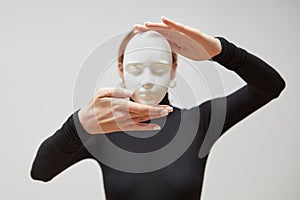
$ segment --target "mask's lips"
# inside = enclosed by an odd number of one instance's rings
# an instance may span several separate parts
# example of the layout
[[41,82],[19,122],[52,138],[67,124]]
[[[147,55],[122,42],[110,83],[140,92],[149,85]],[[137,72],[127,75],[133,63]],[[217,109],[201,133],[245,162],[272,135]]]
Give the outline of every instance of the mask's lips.
[[149,100],[156,98],[155,97],[155,93],[154,93],[150,91],[143,91],[145,92],[140,92],[139,95],[142,99]]
[[[160,84],[154,84],[154,86],[149,89],[144,88],[142,87],[138,87],[130,91],[133,91],[132,100],[143,104],[151,105],[155,105],[159,104],[161,94],[165,95],[165,89],[162,89],[162,86],[165,88],[167,88],[162,85]],[[159,86],[161,87],[156,87]]]

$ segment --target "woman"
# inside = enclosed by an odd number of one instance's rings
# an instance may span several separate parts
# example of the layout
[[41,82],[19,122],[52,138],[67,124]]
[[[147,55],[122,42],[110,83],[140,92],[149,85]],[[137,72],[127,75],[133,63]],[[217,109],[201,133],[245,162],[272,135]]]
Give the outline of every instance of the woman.
[[[169,142],[177,133],[182,115],[187,116],[192,121],[190,113],[193,109],[183,111],[176,107],[172,109],[168,101],[167,95],[160,101],[159,106],[140,104],[134,101],[140,99],[127,90],[102,88],[87,106],[75,112],[56,133],[43,142],[39,149],[31,170],[31,177],[36,180],[48,181],[70,166],[83,159],[97,157],[89,152],[92,148],[102,152],[106,150],[97,140],[98,136],[106,134],[114,143],[129,151],[142,153],[159,149],[163,145]],[[173,51],[171,76],[170,80],[174,78],[174,73],[176,69],[176,53],[195,60],[212,60],[237,73],[248,84],[222,99],[226,99],[226,114],[224,123],[222,127],[221,134],[238,122],[279,95],[285,86],[285,82],[276,71],[260,59],[220,37],[214,38],[204,34],[197,30],[163,17],[162,23],[146,23],[142,25],[136,25],[135,29],[140,32],[156,30],[167,38]],[[198,153],[209,128],[213,99],[195,107],[200,113],[196,135],[189,147],[178,159],[162,168],[142,173],[133,173],[115,169],[96,159],[102,169],[106,196],[107,200],[162,199],[181,199],[198,200],[200,197],[204,172],[207,156],[199,158]],[[121,132],[129,130],[156,130],[158,133],[150,138],[133,138]],[[126,85],[126,76],[124,76],[124,60],[127,56],[121,57],[124,48],[134,35],[124,39],[120,49],[119,72]],[[165,125],[157,128],[157,124],[141,123],[151,119],[165,119]],[[197,43],[188,43],[176,34],[170,34],[173,30],[185,36],[189,36]],[[201,52],[197,45],[201,46],[206,53]],[[186,135],[189,135],[189,128],[186,128]],[[79,129],[75,127],[76,123],[80,125]],[[129,101],[125,100],[126,97],[131,97]],[[150,83],[145,83],[147,88]],[[125,159],[124,163],[128,164]]]

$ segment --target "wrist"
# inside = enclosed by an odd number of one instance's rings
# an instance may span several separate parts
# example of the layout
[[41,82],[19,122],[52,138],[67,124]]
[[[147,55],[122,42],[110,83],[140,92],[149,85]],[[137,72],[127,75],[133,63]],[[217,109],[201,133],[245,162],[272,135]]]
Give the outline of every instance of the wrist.
[[222,48],[222,49],[220,53],[212,58],[211,60],[218,62],[220,64],[230,70],[235,70],[242,66],[245,61],[247,58],[247,51],[234,45],[234,44],[226,40],[225,38],[221,37],[215,37],[220,41]]
[[74,113],[74,121],[78,135],[79,136],[81,140],[85,141],[91,137],[93,135],[87,131],[85,127],[85,120],[86,122],[84,115],[84,113],[82,109],[78,110]]
[[213,57],[214,57],[218,55],[222,52],[222,46],[221,41],[217,38],[213,38],[214,42],[214,51],[212,55],[210,56]]

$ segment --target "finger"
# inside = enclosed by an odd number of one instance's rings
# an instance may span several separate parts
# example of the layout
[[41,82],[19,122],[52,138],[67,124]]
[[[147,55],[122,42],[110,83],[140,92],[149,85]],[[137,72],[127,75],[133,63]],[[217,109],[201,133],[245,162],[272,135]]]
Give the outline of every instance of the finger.
[[144,25],[140,25],[138,24],[134,25],[134,28],[140,32],[143,32],[151,30],[156,31],[163,35],[166,39],[170,39],[171,36],[173,31],[172,31],[170,27],[166,26],[165,24],[159,23],[145,22]]
[[134,131],[134,130],[138,131],[139,130],[159,130],[162,128],[157,124],[149,124],[139,123],[135,123],[137,124],[133,124],[126,127],[122,128],[122,130]]
[[161,112],[158,114],[151,114],[143,115],[139,113],[133,113],[121,114],[118,116],[117,111],[115,115],[114,113],[113,115],[116,121],[120,122],[118,123],[128,124],[132,123],[132,121],[136,122],[140,122],[147,121],[147,120],[160,118],[169,115],[172,111],[173,113],[173,108],[170,107],[166,107],[166,108],[168,111],[169,112],[165,111]]
[[[127,105],[128,112],[133,113],[135,113],[143,115],[161,115],[161,112],[163,112],[163,110],[168,110],[166,111],[171,112],[173,109],[170,107],[165,107],[167,108],[160,106],[156,106],[146,105],[130,101],[128,101],[128,107]],[[123,106],[122,108],[124,108]]]
[[150,29],[146,27],[146,26],[138,24],[135,24],[134,27],[137,31],[142,32],[148,31]]
[[156,106],[166,108],[169,108],[167,107],[173,108],[168,105],[162,105],[160,104]]
[[97,92],[97,96],[98,98],[109,97],[124,98],[131,97],[131,96],[133,93],[134,92],[127,89],[121,88],[102,88]]
[[[161,118],[165,116],[159,115],[155,115],[149,116],[150,115],[146,116],[142,116],[134,117],[123,122],[130,124],[129,123],[133,121],[134,122],[136,123],[143,122],[153,119]],[[169,114],[168,112],[167,116]]]
[[151,23],[149,23],[149,26],[146,26],[146,22],[144,25],[137,25],[139,24],[134,25],[135,30],[140,31],[138,32],[143,32],[151,30],[157,31],[158,32],[165,36],[168,36],[170,28],[166,27],[164,26],[166,25]]
[[149,22],[145,22],[144,25],[146,28],[165,28],[169,29],[170,27],[168,25],[161,23],[155,23]]
[[137,26],[136,29],[137,30],[140,32],[151,31],[149,30],[155,31],[163,35],[167,40],[172,39],[172,37],[173,33],[171,32],[176,32],[172,29],[163,27],[154,25],[148,25],[150,26],[145,27],[147,26]]
[[123,123],[124,122],[128,124],[128,122],[132,121],[132,120],[136,122],[140,122],[152,119],[160,118],[168,115],[172,112],[174,112],[169,110],[168,109],[168,113],[167,111],[161,112],[158,114],[147,115],[143,115],[135,113],[130,113],[125,115],[121,115],[120,119],[119,117],[118,119],[115,115],[113,116],[117,118],[116,119]]
[[168,113],[163,116],[164,115],[156,115],[148,116],[150,115],[144,116],[140,116],[132,117],[125,119],[124,117],[120,118],[116,118],[114,119],[116,124],[117,124],[118,127],[125,127],[130,126],[130,125],[139,123],[144,122],[149,120],[154,119],[160,118],[168,115]]
[[192,29],[192,28],[182,24],[174,21],[163,16],[162,18],[162,22],[168,26],[169,27],[174,29],[178,31],[189,35],[190,33],[194,31],[194,29]]
[[162,114],[156,115],[152,114],[152,115],[147,114],[149,115],[144,115],[137,113],[131,113],[121,116],[122,119],[120,119],[124,121],[131,120],[136,118],[140,118],[146,120],[153,118],[156,118],[164,116],[169,114],[171,112],[163,112],[163,116]]

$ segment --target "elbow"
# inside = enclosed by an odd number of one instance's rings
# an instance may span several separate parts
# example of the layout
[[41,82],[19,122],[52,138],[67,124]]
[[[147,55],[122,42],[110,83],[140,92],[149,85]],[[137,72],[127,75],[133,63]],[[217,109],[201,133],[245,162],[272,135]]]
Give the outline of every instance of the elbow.
[[280,77],[280,81],[279,79],[276,85],[276,87],[274,87],[273,92],[273,98],[275,98],[279,97],[279,96],[285,88],[286,86],[286,84],[284,80]]
[[277,80],[273,82],[265,88],[264,89],[264,93],[263,91],[265,98],[267,98],[269,100],[275,99],[279,97],[279,96],[286,86],[286,84],[284,80],[279,76]]
[[49,182],[52,178],[48,176],[44,173],[37,169],[33,166],[30,172],[30,176],[33,180],[45,182]]
[[285,81],[279,76],[277,80],[275,82],[274,80],[268,83],[269,84],[265,84],[261,83],[262,87],[254,89],[252,88],[255,91],[259,94],[265,99],[268,101],[269,101],[273,99],[278,98],[284,89],[285,89],[286,85]]

